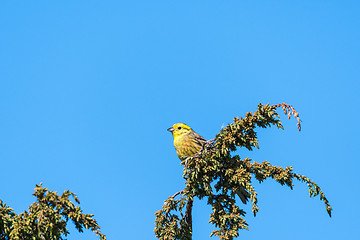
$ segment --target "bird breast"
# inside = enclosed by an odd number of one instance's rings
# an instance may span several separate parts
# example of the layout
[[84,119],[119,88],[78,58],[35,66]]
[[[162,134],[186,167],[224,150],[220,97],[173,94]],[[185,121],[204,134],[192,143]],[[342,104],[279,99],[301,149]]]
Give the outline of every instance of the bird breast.
[[188,135],[180,136],[176,137],[174,140],[174,144],[178,157],[182,160],[187,159],[185,158],[193,156],[197,153],[198,153],[201,148],[201,146],[195,141],[191,138],[190,134],[186,134]]

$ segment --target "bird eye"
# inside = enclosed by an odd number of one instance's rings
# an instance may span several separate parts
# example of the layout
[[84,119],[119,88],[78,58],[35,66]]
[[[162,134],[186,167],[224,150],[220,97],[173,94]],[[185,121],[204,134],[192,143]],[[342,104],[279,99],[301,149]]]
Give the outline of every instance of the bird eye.
[[180,127],[176,128],[179,130],[182,128]]

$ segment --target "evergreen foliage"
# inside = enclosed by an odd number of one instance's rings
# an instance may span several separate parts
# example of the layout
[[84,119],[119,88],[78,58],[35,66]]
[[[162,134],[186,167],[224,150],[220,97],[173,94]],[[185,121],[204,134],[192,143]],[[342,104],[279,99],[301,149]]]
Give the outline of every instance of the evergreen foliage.
[[50,191],[41,184],[36,186],[34,196],[38,199],[29,208],[29,210],[17,215],[13,210],[0,200],[0,240],[62,240],[65,235],[66,237],[69,233],[68,229],[66,228],[68,220],[71,219],[79,232],[83,232],[83,229],[90,229],[102,240],[106,240],[105,235],[100,232],[100,228],[92,214],[83,214],[81,208],[75,205],[68,197],[72,196],[77,204],[81,203],[75,194],[67,190],[60,196],[55,192]]
[[237,204],[236,195],[245,189],[249,193],[248,197],[252,203],[252,211],[255,216],[259,209],[257,203],[257,193],[252,184],[253,177],[260,183],[270,177],[280,184],[292,188],[294,179],[307,183],[309,189],[310,197],[320,196],[330,217],[332,209],[328,201],[318,185],[305,176],[294,173],[292,167],[284,168],[272,165],[268,162],[259,163],[247,158],[241,159],[239,155],[231,153],[242,147],[251,150],[255,147],[259,149],[257,135],[254,128],[258,127],[265,128],[273,125],[279,128],[284,129],[276,110],[280,106],[289,119],[293,116],[297,119],[297,125],[300,132],[301,128],[299,115],[292,106],[284,103],[276,105],[258,105],[258,109],[253,113],[247,112],[244,118],[234,118],[233,122],[221,130],[214,139],[207,141],[198,154],[185,160],[181,164],[185,166],[183,176],[186,180],[186,185],[184,190],[178,192],[166,200],[161,210],[156,212],[155,231],[156,237],[162,240],[190,240],[192,236],[192,223],[191,216],[193,198],[206,199],[213,211],[210,216],[210,222],[218,228],[210,236],[217,236],[222,240],[231,240],[239,235],[239,229],[249,229],[244,217],[245,213]]

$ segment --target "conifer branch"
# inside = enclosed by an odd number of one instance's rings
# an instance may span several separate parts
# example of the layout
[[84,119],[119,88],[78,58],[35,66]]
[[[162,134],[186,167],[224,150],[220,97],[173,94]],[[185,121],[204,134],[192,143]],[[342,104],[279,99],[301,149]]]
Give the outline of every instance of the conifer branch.
[[[270,178],[283,185],[293,188],[293,179],[308,183],[310,197],[320,195],[320,199],[325,203],[326,209],[330,217],[332,209],[325,195],[318,185],[305,176],[294,173],[292,167],[285,168],[274,166],[267,162],[258,163],[248,158],[241,159],[239,155],[232,153],[242,147],[251,150],[255,147],[259,148],[255,127],[265,128],[272,126],[283,129],[279,116],[275,110],[280,107],[288,117],[294,116],[297,120],[298,131],[301,129],[299,114],[292,106],[285,103],[275,105],[258,105],[258,109],[254,113],[247,112],[244,118],[234,118],[233,122],[222,129],[216,137],[204,144],[199,153],[181,162],[184,167],[183,176],[187,182],[179,200],[174,200],[175,195],[166,200],[162,210],[156,212],[155,235],[162,240],[178,239],[183,240],[190,240],[192,235],[192,223],[191,214],[193,198],[207,199],[208,204],[212,206],[213,211],[210,217],[210,222],[218,228],[210,236],[217,236],[222,240],[231,240],[239,235],[239,229],[249,229],[245,219],[245,212],[240,208],[241,202],[245,204],[248,199],[252,202],[252,211],[255,216],[259,210],[257,203],[257,193],[252,184],[253,177],[260,182]],[[181,212],[187,202],[185,215]],[[175,213],[180,212],[181,218]]]

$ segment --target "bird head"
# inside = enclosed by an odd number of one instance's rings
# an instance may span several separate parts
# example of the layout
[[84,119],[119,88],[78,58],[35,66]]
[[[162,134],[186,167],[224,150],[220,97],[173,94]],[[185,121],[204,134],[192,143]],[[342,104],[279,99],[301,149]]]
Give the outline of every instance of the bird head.
[[178,137],[179,136],[183,136],[181,135],[187,134],[191,132],[193,132],[192,128],[183,123],[175,123],[171,128],[167,129],[168,131],[172,133],[174,138]]

